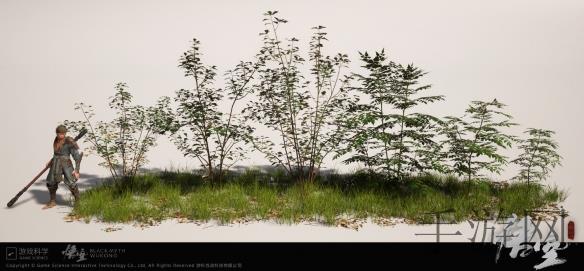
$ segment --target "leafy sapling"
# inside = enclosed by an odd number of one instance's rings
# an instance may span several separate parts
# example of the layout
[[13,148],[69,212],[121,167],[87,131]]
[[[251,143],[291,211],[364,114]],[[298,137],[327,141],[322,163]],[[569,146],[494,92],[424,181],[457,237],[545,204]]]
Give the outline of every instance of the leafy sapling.
[[561,161],[562,157],[557,153],[558,149],[558,143],[551,138],[555,134],[553,131],[549,130],[533,128],[528,128],[524,133],[528,135],[528,138],[519,140],[520,143],[519,148],[522,152],[519,157],[511,161],[521,167],[518,175],[512,179],[526,181],[528,186],[532,182],[540,183],[549,177],[551,170],[557,166],[561,166]]
[[[506,105],[495,100],[489,102],[479,101],[473,101],[467,109],[466,114],[463,118],[459,118],[450,116],[445,118],[446,120],[443,127],[442,132],[448,138],[442,143],[447,146],[447,156],[451,162],[451,172],[458,174],[460,176],[466,175],[468,181],[481,176],[481,171],[486,170],[490,172],[500,173],[503,165],[507,164],[507,157],[499,153],[500,148],[506,149],[511,147],[517,137],[503,133],[502,128],[510,127],[516,125],[510,121],[512,117],[508,114],[501,111]],[[464,119],[467,117],[468,121]]]

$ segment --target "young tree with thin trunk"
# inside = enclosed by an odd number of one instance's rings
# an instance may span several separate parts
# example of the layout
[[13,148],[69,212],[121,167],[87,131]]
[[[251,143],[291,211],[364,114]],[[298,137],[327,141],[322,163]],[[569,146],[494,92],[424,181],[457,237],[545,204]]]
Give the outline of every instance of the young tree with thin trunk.
[[133,178],[141,167],[147,163],[146,154],[156,143],[157,136],[165,131],[172,121],[171,113],[168,109],[169,97],[161,97],[154,106],[146,107],[139,105],[132,105],[132,95],[128,90],[127,84],[119,83],[115,85],[116,93],[110,98],[109,107],[116,112],[116,118],[109,122],[99,121],[94,123],[93,118],[95,114],[92,106],[81,103],[76,104],[75,109],[81,111],[84,121],[65,121],[65,125],[73,131],[87,130],[87,135],[83,140],[91,145],[89,151],[101,157],[103,161],[100,165],[108,168],[112,177],[115,181]]
[[[190,50],[184,53],[180,60],[179,67],[183,68],[185,76],[193,78],[193,88],[178,90],[174,99],[177,105],[173,128],[169,130],[173,140],[178,149],[182,151],[185,156],[193,157],[197,159],[206,171],[206,176],[213,182],[221,182],[226,171],[234,164],[245,156],[244,140],[247,134],[251,133],[253,129],[241,118],[236,109],[236,104],[241,101],[250,93],[249,85],[260,64],[248,62],[240,62],[234,69],[225,72],[226,89],[215,88],[216,66],[204,65],[201,59],[200,42],[194,39]],[[229,106],[229,112],[222,112],[219,108],[220,102],[227,102]]]
[[[325,157],[334,150],[346,132],[339,124],[344,112],[352,101],[345,86],[349,80],[344,71],[349,61],[346,54],[338,54],[333,57],[325,55],[323,51],[326,39],[325,27],[319,26],[312,28],[315,32],[310,42],[308,60],[299,54],[298,39],[294,38],[287,39],[285,44],[278,32],[278,28],[288,22],[284,19],[276,17],[277,11],[270,11],[265,14],[264,22],[266,27],[261,34],[264,44],[260,51],[264,64],[259,71],[259,81],[254,86],[254,91],[257,98],[245,109],[248,116],[264,126],[277,132],[277,139],[256,135],[248,137],[248,141],[274,165],[282,167],[288,174],[293,175],[300,180],[314,181]],[[310,67],[310,81],[303,75],[302,69],[308,61]]]
[[538,183],[545,180],[549,175],[552,169],[561,164],[562,157],[557,153],[558,145],[552,138],[555,133],[550,130],[532,128],[528,128],[525,132],[528,136],[528,138],[519,140],[520,144],[519,149],[523,151],[519,156],[519,157],[511,161],[511,162],[521,166],[521,168],[518,175],[513,178],[517,180],[526,181],[528,186],[532,182]]
[[363,67],[369,72],[365,75],[355,74],[354,76],[361,82],[360,86],[352,88],[362,93],[368,98],[367,103],[357,105],[347,119],[346,123],[351,129],[353,135],[347,141],[346,148],[340,150],[337,155],[345,154],[353,150],[354,154],[344,161],[347,163],[362,162],[369,168],[376,167],[384,172],[391,178],[401,180],[415,172],[419,173],[434,170],[440,170],[440,158],[437,154],[440,146],[434,139],[440,119],[428,114],[421,113],[414,111],[417,106],[443,100],[444,96],[440,95],[432,96],[419,96],[420,93],[429,89],[431,85],[420,85],[419,81],[426,73],[411,64],[405,66],[388,60],[384,50],[372,56],[367,53],[360,53],[361,59],[364,63]]
[[[466,175],[468,181],[481,176],[480,171],[485,170],[491,172],[500,173],[503,165],[507,164],[507,157],[502,155],[498,152],[500,148],[506,149],[511,147],[516,138],[514,136],[503,133],[500,129],[517,125],[510,121],[512,117],[500,110],[506,106],[495,99],[491,102],[477,101],[473,101],[468,108],[464,117],[460,118],[449,116],[443,127],[442,132],[448,139],[442,143],[447,146],[447,155],[450,159],[452,163],[451,171],[461,176]],[[469,118],[469,121],[464,120],[465,116]]]

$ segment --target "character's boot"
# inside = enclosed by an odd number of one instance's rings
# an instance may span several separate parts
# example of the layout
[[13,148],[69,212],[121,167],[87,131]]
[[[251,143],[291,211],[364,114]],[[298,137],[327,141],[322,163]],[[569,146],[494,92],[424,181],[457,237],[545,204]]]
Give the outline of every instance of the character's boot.
[[47,209],[52,208],[56,206],[56,189],[49,189],[50,196],[50,200],[49,201],[42,209]]
[[77,186],[73,187],[75,188],[70,188],[70,190],[74,197],[76,203],[77,202],[79,201],[79,195],[80,197],[79,191]]

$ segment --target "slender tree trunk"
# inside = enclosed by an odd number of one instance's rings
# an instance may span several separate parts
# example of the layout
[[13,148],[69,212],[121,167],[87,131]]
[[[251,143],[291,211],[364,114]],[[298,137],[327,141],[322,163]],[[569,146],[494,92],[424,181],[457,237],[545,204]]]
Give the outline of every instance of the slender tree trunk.
[[122,176],[127,178],[126,163],[125,140],[125,135],[124,126],[126,125],[125,110],[123,96],[122,97],[122,118],[120,121],[120,142],[122,161]]
[[[207,118],[206,112],[202,112],[201,116],[202,120],[202,124],[201,131],[203,138],[203,142],[205,146],[205,150],[207,157],[207,166],[208,176],[211,182],[215,182],[214,173],[212,158],[210,152],[210,148],[208,140],[209,136],[210,136],[209,131],[209,127],[207,123]],[[198,72],[198,67],[194,65],[193,70],[193,76],[195,80],[195,89],[197,93],[197,97],[199,104],[203,105],[203,102],[201,100],[201,96],[200,89],[197,72]]]
[[[534,153],[532,153],[531,156],[527,170],[527,179],[528,193],[528,197],[530,193],[530,175],[533,159],[534,161]],[[541,137],[542,136],[538,135],[536,147],[535,145],[534,150],[535,148],[536,150],[539,145],[539,142]]]
[[[470,183],[471,179],[472,171],[471,162],[473,154],[473,153],[469,151],[468,166],[468,180]],[[473,141],[473,145],[476,144],[477,141],[480,133],[481,132],[484,120],[484,114],[479,125],[479,127],[475,135],[475,137]]]
[[[81,110],[94,138],[93,139],[94,145],[98,154],[100,154],[101,146],[100,146],[97,138],[95,135],[95,131],[87,114],[83,108],[84,107],[80,107]],[[117,173],[113,164],[111,160],[109,155],[105,155],[105,157],[103,157],[108,165],[108,168],[112,177],[114,181],[117,181],[118,179]],[[108,150],[107,145],[107,143],[104,147],[106,154],[110,152]]]
[[[404,134],[403,132],[404,128],[405,108],[403,108],[402,111],[402,115],[400,133],[400,146],[398,164],[398,177],[400,181],[403,181],[403,178],[401,170],[402,169],[403,157],[403,142]],[[406,84],[406,94],[405,98],[407,101],[407,95],[408,87]]]
[[[386,160],[385,165],[386,163],[386,170],[389,176],[390,175],[391,177],[391,171],[389,163],[390,159],[389,161],[388,144],[387,139],[384,139],[384,149]],[[383,101],[380,100],[380,107],[381,121],[383,129],[384,130],[382,130],[384,138],[386,135],[386,131],[384,117],[383,105]]]
[[[318,119],[319,104],[320,100],[320,90],[321,92],[320,83],[321,85],[320,76],[320,47],[318,47],[318,56],[316,59],[316,69],[317,73],[316,74],[317,79],[316,86],[316,103],[314,112],[313,129],[313,133],[311,136],[311,144],[310,148],[311,152],[311,155],[309,163],[309,176],[308,178],[310,182],[313,182],[315,177],[314,174],[315,159],[316,153],[315,154],[316,149],[316,145],[318,133],[318,126],[320,122]],[[320,45],[320,39],[318,44]]]
[[[296,163],[297,171],[300,176],[301,181],[304,177],[303,168],[303,161],[301,156],[300,149],[298,144],[297,131],[295,123],[295,111],[293,107],[293,95],[291,95],[291,90],[289,84],[289,66],[286,65],[286,61],[279,45],[279,41],[273,19],[273,16],[270,17],[271,24],[276,42],[276,46],[282,67],[285,71],[285,77],[286,83],[285,85],[287,97],[287,102],[289,114],[290,127],[292,136],[292,144],[293,144],[296,157]],[[289,60],[292,61],[292,56]]]

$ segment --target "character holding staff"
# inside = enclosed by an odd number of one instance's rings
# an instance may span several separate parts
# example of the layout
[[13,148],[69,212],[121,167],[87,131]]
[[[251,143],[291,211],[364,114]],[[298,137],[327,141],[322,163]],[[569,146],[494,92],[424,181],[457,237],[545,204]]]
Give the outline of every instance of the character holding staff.
[[[66,135],[68,129],[63,125],[59,125],[56,129],[56,136],[53,143],[53,148],[54,154],[51,160],[47,163],[47,167],[50,167],[47,177],[47,185],[50,195],[50,201],[42,208],[44,209],[53,208],[56,204],[56,192],[58,188],[58,184],[62,181],[66,184],[77,202],[79,198],[79,191],[76,183],[79,178],[79,169],[83,153],[79,151],[79,147],[76,140]],[[70,155],[72,156],[75,162],[75,167],[70,159]]]

